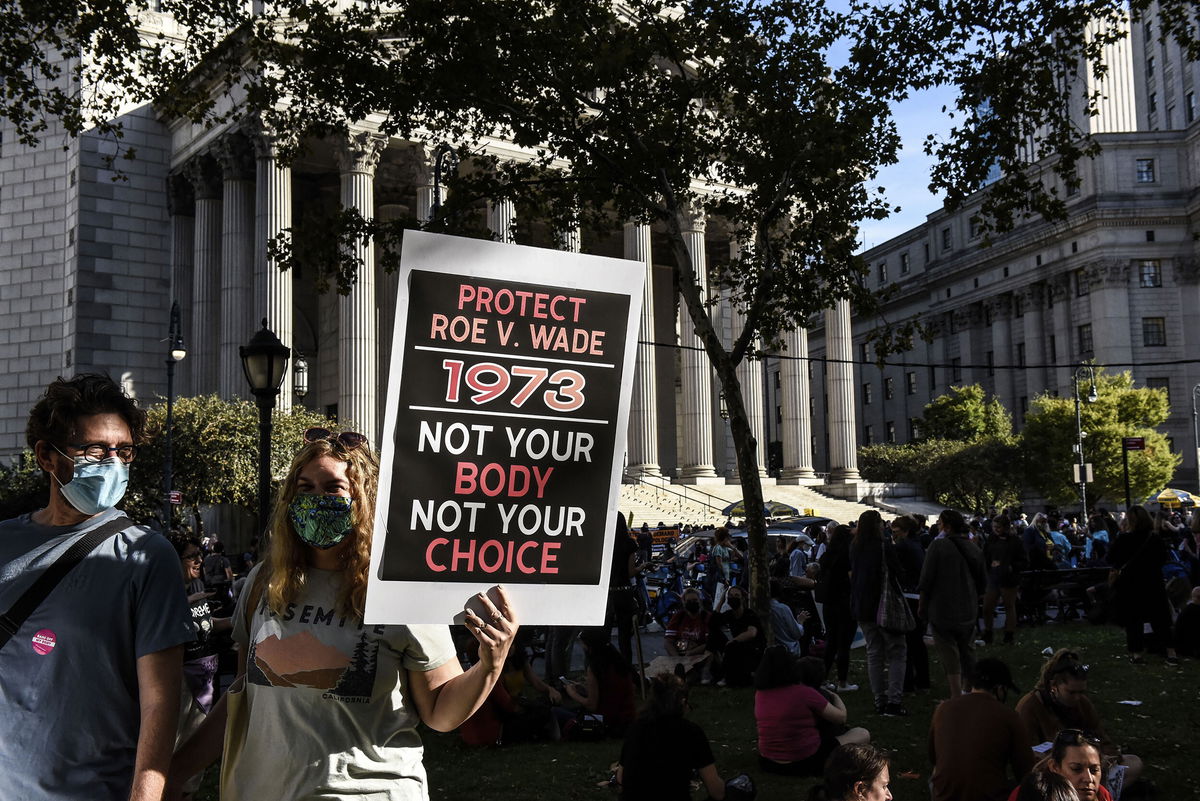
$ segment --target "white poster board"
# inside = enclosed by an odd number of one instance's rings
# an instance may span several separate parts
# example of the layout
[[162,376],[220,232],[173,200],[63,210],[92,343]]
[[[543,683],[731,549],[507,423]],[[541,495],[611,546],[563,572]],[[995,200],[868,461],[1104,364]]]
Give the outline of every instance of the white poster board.
[[369,624],[449,623],[470,596],[499,583],[508,591],[522,624],[600,625],[604,618],[645,272],[644,264],[618,259],[409,231],[404,236],[381,454],[381,469],[365,618]]

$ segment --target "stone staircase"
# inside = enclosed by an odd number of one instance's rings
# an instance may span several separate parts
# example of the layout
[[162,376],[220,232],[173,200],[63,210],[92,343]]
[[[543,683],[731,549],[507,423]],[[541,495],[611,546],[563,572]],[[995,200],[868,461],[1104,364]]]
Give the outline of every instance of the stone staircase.
[[[692,486],[644,482],[635,484],[622,484],[620,510],[632,516],[634,528],[648,522],[653,527],[659,522],[707,525],[722,523],[725,519],[719,509],[742,498],[741,485],[712,485]],[[857,518],[865,510],[875,508],[870,505],[833,498],[810,486],[783,486],[765,485],[763,489],[764,500],[772,500],[792,505],[803,513],[805,509],[812,509],[815,515],[833,518],[839,522],[846,522]]]

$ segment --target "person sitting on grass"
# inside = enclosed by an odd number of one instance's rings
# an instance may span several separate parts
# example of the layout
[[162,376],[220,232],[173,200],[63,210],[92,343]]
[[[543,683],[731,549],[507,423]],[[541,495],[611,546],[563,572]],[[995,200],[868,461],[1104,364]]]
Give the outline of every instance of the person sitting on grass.
[[1110,787],[1125,785],[1137,780],[1142,771],[1143,764],[1140,758],[1131,754],[1122,754],[1120,749],[1106,734],[1096,708],[1088,697],[1088,677],[1090,666],[1082,663],[1078,654],[1067,649],[1058,649],[1043,666],[1037,686],[1018,701],[1016,711],[1025,724],[1034,745],[1054,741],[1059,731],[1066,729],[1078,729],[1097,739],[1101,754],[1110,765],[1104,783]]
[[811,789],[808,797],[809,801],[891,801],[889,760],[885,752],[868,744],[844,744],[833,751],[825,765],[823,773],[824,783]]
[[724,801],[725,785],[718,772],[709,742],[703,730],[685,717],[689,709],[687,684],[680,678],[670,674],[662,674],[651,678],[646,702],[626,734],[616,775],[621,801],[691,801],[691,777],[697,772],[711,800]]
[[[602,719],[605,735],[622,737],[635,716],[634,671],[622,655],[609,641],[605,628],[585,629],[580,637],[585,656],[585,680],[583,684],[564,682],[564,692],[589,714],[598,716]],[[564,737],[571,739],[571,726],[563,726]]]
[[[684,589],[681,597],[682,608],[674,614],[668,623],[664,635],[667,655],[679,657],[703,657],[708,655],[711,614],[703,609],[700,593],[694,588]],[[699,680],[699,670],[694,667],[689,670],[689,680]]]
[[[765,645],[765,633],[758,615],[749,608],[745,590],[740,585],[728,588],[725,599],[729,611],[714,614],[710,628],[710,650],[714,655],[710,670],[718,685],[741,687],[749,685]],[[728,637],[724,632],[728,626]]]
[[[766,650],[755,676],[755,716],[758,732],[759,762],[764,771],[795,776],[816,776],[821,774],[828,756],[842,743],[868,743],[871,737],[865,728],[853,728],[838,736],[820,730],[819,721],[823,719],[837,725],[845,724],[847,717],[845,705],[836,694],[823,695],[817,688],[802,682],[801,661],[783,646],[775,645]],[[814,659],[818,666],[811,680],[819,683],[824,676],[823,663]]]
[[[1102,765],[1099,741],[1086,735],[1078,729],[1066,729],[1056,734],[1051,751],[1008,797],[1008,801],[1059,801],[1063,799],[1083,801],[1113,801],[1113,796],[1101,783]],[[1064,783],[1069,793],[1063,792]]]

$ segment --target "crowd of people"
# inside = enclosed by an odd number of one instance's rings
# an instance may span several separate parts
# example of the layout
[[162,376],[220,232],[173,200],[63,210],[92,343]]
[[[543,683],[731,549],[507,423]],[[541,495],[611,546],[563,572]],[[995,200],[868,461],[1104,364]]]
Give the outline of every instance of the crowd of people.
[[[1085,521],[1011,509],[970,517],[947,509],[934,521],[867,510],[856,521],[816,526],[798,536],[778,537],[770,562],[770,608],[755,609],[744,576],[745,546],[721,527],[695,556],[704,573],[682,589],[660,644],[671,669],[645,678],[630,641],[643,614],[635,587],[653,564],[648,526],[632,533],[619,515],[614,539],[607,625],[590,629],[519,629],[517,611],[502,588],[467,599],[464,627],[363,625],[379,462],[367,438],[352,431],[306,430],[278,493],[262,548],[229,555],[221,540],[151,532],[117,510],[145,427],[145,415],[109,378],[88,374],[52,383],[30,413],[27,442],[52,484],[47,506],[0,525],[0,765],[13,798],[187,799],[205,770],[219,761],[222,799],[345,797],[428,799],[418,724],[459,735],[469,747],[542,740],[621,739],[621,758],[612,781],[622,799],[688,799],[695,781],[716,801],[752,798],[749,776],[723,781],[707,735],[688,715],[695,685],[753,688],[758,767],[766,774],[822,778],[812,797],[880,801],[891,798],[889,760],[841,697],[853,692],[850,653],[861,630],[866,657],[866,683],[879,717],[907,717],[906,695],[931,690],[929,643],[945,677],[946,694],[929,725],[930,793],[934,799],[1113,800],[1143,780],[1143,761],[1121,748],[1088,696],[1089,665],[1065,648],[1049,655],[1032,689],[1022,696],[1004,660],[976,657],[977,643],[991,643],[998,612],[1004,610],[1003,643],[1016,642],[1019,623],[1040,624],[1054,605],[1065,616],[1070,582],[1083,615],[1098,609],[1124,627],[1130,661],[1200,655],[1199,514],[1190,518],[1135,506],[1117,517],[1099,509]],[[573,672],[570,652],[577,637],[585,657],[581,672]]]

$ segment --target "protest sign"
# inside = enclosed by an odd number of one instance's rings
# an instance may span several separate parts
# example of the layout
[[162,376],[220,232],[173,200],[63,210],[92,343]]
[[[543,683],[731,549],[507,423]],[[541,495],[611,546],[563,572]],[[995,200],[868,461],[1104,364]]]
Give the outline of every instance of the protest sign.
[[623,260],[410,231],[405,232],[383,434],[380,482],[365,619],[370,623],[446,623],[471,594],[502,583],[516,603],[522,624],[598,624],[603,623],[628,416],[645,265]]

